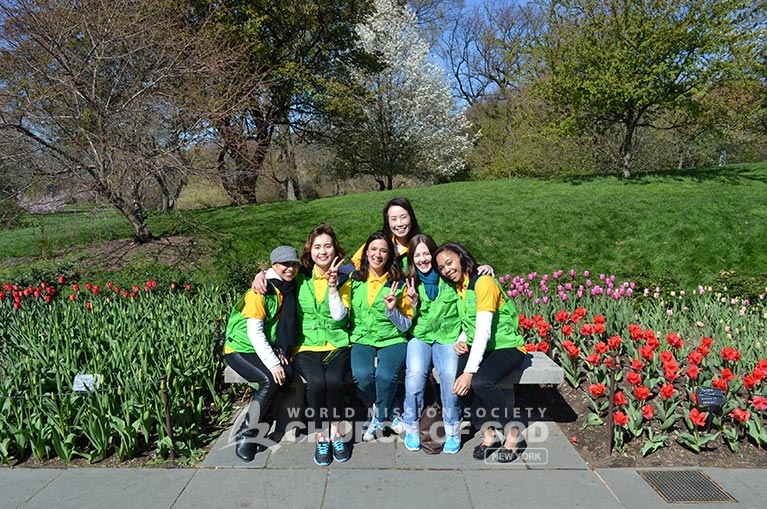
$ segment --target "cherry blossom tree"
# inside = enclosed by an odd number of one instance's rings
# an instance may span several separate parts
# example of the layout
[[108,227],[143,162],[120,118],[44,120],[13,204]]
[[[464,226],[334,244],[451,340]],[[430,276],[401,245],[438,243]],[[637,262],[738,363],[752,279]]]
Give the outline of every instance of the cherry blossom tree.
[[336,151],[342,168],[348,175],[371,174],[379,184],[379,189],[392,189],[394,176],[406,176],[433,182],[447,181],[464,167],[467,152],[472,142],[469,123],[462,111],[457,111],[444,70],[430,59],[428,45],[419,32],[414,11],[392,0],[375,0],[376,12],[357,28],[363,50],[378,55],[383,67],[378,73],[354,71],[365,91],[364,98],[341,118],[334,118],[327,140]]

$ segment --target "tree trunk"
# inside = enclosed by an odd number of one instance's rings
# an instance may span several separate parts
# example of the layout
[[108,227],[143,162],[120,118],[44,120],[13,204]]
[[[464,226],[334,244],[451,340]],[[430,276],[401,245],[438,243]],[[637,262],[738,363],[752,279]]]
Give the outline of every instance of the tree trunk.
[[124,217],[130,222],[134,232],[134,242],[141,244],[149,242],[155,238],[146,223],[143,211],[139,208],[128,206],[120,196],[109,196],[110,203],[121,212]]
[[387,178],[387,188],[388,190],[392,190],[393,188],[393,177],[392,175],[388,175]]
[[621,148],[622,162],[622,171],[623,177],[627,179],[631,177],[631,163],[633,148],[633,137],[635,130],[635,125],[632,123],[626,123],[626,131]]
[[293,180],[289,175],[286,179],[286,190],[287,200],[290,201],[295,201],[297,200],[294,186],[293,181]]
[[379,191],[384,191],[386,188],[386,184],[384,180],[382,178],[374,177],[376,182],[377,182],[379,187]]
[[[263,161],[263,157],[256,157],[257,160],[252,162],[233,151],[228,151],[225,147],[219,155],[218,168],[222,181],[223,187],[234,204],[238,205],[253,204],[257,203],[256,187],[260,171]],[[234,162],[235,170],[230,170],[226,167],[225,160],[227,152],[229,152]]]

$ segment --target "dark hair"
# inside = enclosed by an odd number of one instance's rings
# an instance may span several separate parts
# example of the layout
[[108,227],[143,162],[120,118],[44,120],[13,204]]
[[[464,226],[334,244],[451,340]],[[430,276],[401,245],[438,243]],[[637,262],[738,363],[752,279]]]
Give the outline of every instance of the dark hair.
[[383,209],[383,221],[382,232],[391,238],[393,234],[389,225],[388,214],[388,210],[393,206],[399,206],[406,210],[410,217],[410,229],[405,239],[409,242],[415,234],[420,234],[421,232],[413,207],[408,199],[403,197],[398,197],[390,200],[386,204]]
[[363,254],[359,269],[353,273],[352,278],[358,281],[367,281],[369,270],[369,264],[367,254],[369,246],[374,240],[384,240],[387,244],[389,254],[385,266],[388,276],[387,280],[390,282],[399,281],[403,276],[396,253],[396,250],[390,236],[381,231],[376,231],[369,236],[363,248]]
[[321,235],[328,235],[332,240],[333,247],[337,256],[341,258],[345,257],[346,253],[341,247],[334,231],[330,225],[323,223],[313,229],[310,233],[305,244],[300,258],[303,266],[308,269],[312,269],[315,264],[311,256],[311,250],[314,240]]
[[444,251],[448,251],[458,255],[461,264],[461,268],[464,273],[470,277],[476,274],[478,265],[472,254],[461,244],[454,242],[447,242],[437,248],[433,255],[435,262],[438,255]]
[[425,244],[432,255],[432,268],[436,269],[436,262],[434,254],[437,248],[436,244],[432,237],[426,234],[419,233],[413,236],[410,240],[408,245],[407,260],[407,265],[406,278],[414,278],[416,287],[419,282],[418,272],[415,266],[414,259],[415,250],[419,244]]

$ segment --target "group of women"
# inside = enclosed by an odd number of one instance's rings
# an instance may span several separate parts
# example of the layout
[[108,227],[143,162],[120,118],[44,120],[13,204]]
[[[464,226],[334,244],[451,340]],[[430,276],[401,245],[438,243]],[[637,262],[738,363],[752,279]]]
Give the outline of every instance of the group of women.
[[[523,337],[518,332],[518,315],[499,285],[461,244],[449,242],[438,247],[431,237],[421,233],[412,205],[406,198],[394,198],[383,209],[383,229],[372,234],[352,258],[352,264],[342,265],[345,255],[331,226],[322,224],[311,231],[300,257],[290,246],[280,246],[271,253],[272,268],[256,276],[253,286],[235,306],[228,325],[224,359],[246,380],[258,383],[251,406],[237,434],[236,455],[249,462],[262,447],[253,437],[257,419],[264,415],[279,386],[289,384],[289,367],[294,366],[306,382],[306,399],[317,431],[313,461],[321,466],[350,459],[348,440],[338,431],[343,410],[344,378],[350,369],[359,394],[372,403],[372,412],[361,440],[370,441],[388,428],[404,435],[405,448],[412,451],[420,450],[419,417],[424,405],[424,388],[433,364],[438,373],[445,431],[444,453],[455,454],[461,449],[461,417],[467,416],[473,429],[482,431],[482,442],[474,448],[473,457],[483,460],[498,449],[497,461],[508,462],[516,457],[518,429],[510,425],[513,417],[497,381],[521,365],[525,354]],[[393,407],[399,373],[405,366],[405,395],[402,416],[394,416]]]

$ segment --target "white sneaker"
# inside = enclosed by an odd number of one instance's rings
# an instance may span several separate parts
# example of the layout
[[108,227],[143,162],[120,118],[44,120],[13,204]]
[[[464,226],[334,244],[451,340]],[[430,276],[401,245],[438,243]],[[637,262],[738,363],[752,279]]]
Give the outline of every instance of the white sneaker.
[[367,426],[367,427],[363,434],[362,439],[365,442],[373,441],[376,437],[376,433],[383,433],[384,429],[382,423],[377,418],[373,417]]
[[405,430],[405,426],[403,422],[397,417],[395,417],[391,422],[390,426],[389,426],[392,431],[398,435],[402,434]]

